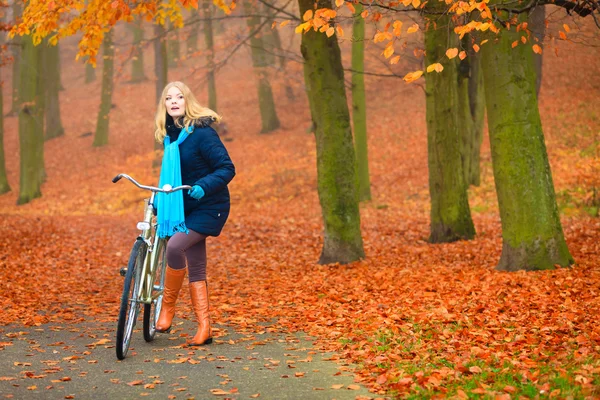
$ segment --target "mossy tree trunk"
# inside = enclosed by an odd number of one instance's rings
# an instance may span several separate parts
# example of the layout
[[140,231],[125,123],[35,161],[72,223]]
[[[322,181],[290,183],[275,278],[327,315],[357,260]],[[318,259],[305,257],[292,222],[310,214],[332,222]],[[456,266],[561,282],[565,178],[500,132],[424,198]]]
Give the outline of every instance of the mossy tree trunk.
[[46,91],[46,110],[45,114],[46,126],[46,140],[58,137],[64,135],[64,130],[61,119],[60,110],[60,100],[59,96],[60,86],[60,68],[59,57],[60,59],[59,43],[54,46],[50,45],[45,49],[46,55],[45,71]]
[[[461,129],[461,154],[463,162],[463,169],[466,185],[480,186],[480,155],[483,136],[485,109],[485,97],[483,85],[483,76],[480,65],[480,54],[471,50],[468,56],[464,60],[459,61],[458,70],[459,121],[459,126]],[[466,35],[463,40],[463,48],[472,48],[471,44],[472,36]]]
[[43,99],[44,95],[41,85],[41,73],[43,45],[33,46],[32,36],[23,36],[21,40],[22,46],[21,52],[19,88],[19,99],[20,103],[18,119],[19,124],[20,162],[20,184],[17,204],[25,204],[36,198],[41,197],[41,186],[44,174],[43,159],[44,132],[43,127]]
[[[347,99],[345,91],[343,67],[336,35],[329,37],[322,33],[311,31],[302,35],[301,51],[304,59],[304,75],[315,132],[317,152],[318,191],[324,223],[324,241],[319,263],[349,263],[364,257],[364,251],[360,228],[360,220],[358,190],[358,180]],[[299,0],[300,15],[313,8],[314,0]],[[326,0],[317,0],[317,8],[330,7],[331,3]]]
[[208,107],[217,112],[217,99],[216,82],[214,56],[214,40],[212,18],[213,15],[212,10],[213,5],[211,1],[205,0],[203,3],[203,11],[204,27],[203,25],[205,43],[207,58],[207,69]]
[[113,31],[105,32],[103,43],[102,87],[101,92],[101,102],[97,120],[95,136],[93,146],[103,146],[108,144],[109,125],[109,117],[112,104],[113,81],[114,67],[114,49],[112,39]]
[[269,79],[269,73],[268,69],[270,57],[265,50],[261,33],[265,30],[260,28],[261,22],[250,2],[244,2],[245,11],[247,15],[253,15],[246,18],[248,27],[252,36],[250,40],[252,58],[255,75],[257,83],[258,97],[262,126],[261,133],[267,133],[279,128],[280,122],[277,116],[273,94]]
[[2,87],[0,85],[0,195],[11,191],[7,176],[6,167],[4,145],[4,115],[3,111],[4,107],[4,100]]
[[133,49],[131,69],[131,83],[138,83],[147,80],[144,71],[144,53],[142,47],[142,42],[144,39],[144,35],[143,22],[141,18],[137,17],[131,25],[131,29],[133,34]]
[[[40,133],[43,142],[45,135],[45,119],[47,112],[46,108],[47,106],[47,70],[48,58],[47,60],[49,46],[47,37],[38,45],[35,48],[38,55],[37,73],[36,102],[39,106],[38,117]],[[44,147],[43,143],[38,148],[40,152],[37,158],[40,164],[40,174],[39,178],[41,183],[45,182],[47,177],[44,159]]]
[[[8,114],[13,115],[18,114],[20,105],[18,90],[20,83],[20,66],[19,64],[21,56],[22,44],[22,37],[16,34],[11,41],[11,53],[13,58],[12,69],[12,100],[11,110]],[[13,19],[15,19],[22,14],[22,1],[14,0],[12,6]]]
[[[443,73],[432,72],[426,74],[426,109],[429,177],[429,187],[431,202],[430,219],[430,242],[435,243],[450,242],[463,239],[473,239],[475,232],[470,211],[461,155],[461,128],[459,118],[459,108],[457,63],[453,60],[445,63]],[[438,62],[444,59],[447,48],[458,47],[458,39],[449,27],[453,23],[448,15],[436,16],[436,24],[431,23],[425,33],[426,65]]]
[[[517,32],[512,25],[510,30],[501,29],[497,42],[484,45],[481,50],[490,141],[495,183],[501,219],[503,243],[502,252],[497,269],[502,270],[536,270],[553,269],[555,265],[568,266],[573,262],[565,241],[556,201],[552,177],[547,155],[537,102],[532,47],[519,45],[512,49],[511,43],[518,41],[525,32]],[[518,23],[527,22],[527,15],[520,14]],[[504,14],[500,18],[506,19],[508,15]]]
[[364,201],[371,199],[371,193],[368,160],[367,128],[366,119],[366,98],[364,78],[364,51],[365,21],[360,15],[363,9],[361,3],[355,6],[356,11],[353,22],[352,60],[351,64],[352,72],[352,117],[359,184],[359,200]]

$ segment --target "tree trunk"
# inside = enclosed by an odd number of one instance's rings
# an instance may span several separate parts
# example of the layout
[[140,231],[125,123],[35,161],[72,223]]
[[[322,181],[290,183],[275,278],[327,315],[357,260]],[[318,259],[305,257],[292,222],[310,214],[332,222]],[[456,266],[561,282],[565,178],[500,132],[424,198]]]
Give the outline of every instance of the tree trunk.
[[371,200],[370,178],[369,176],[368,157],[367,128],[366,119],[366,98],[364,78],[364,50],[365,22],[361,15],[363,8],[360,3],[355,6],[356,11],[353,22],[352,61],[351,67],[352,71],[352,117],[359,183],[359,197],[360,201]]
[[[426,74],[426,108],[428,151],[429,187],[431,201],[430,220],[430,243],[450,242],[463,239],[473,239],[475,231],[470,212],[461,156],[461,128],[459,124],[459,108],[457,61],[444,62],[444,69],[442,73],[432,72]],[[459,47],[456,35],[448,30],[452,19],[447,15],[436,17],[437,29],[432,22],[425,33],[426,63],[428,65],[443,59],[448,48]]]
[[205,0],[203,4],[204,30],[205,43],[207,54],[207,66],[208,70],[207,75],[208,97],[208,108],[209,108],[216,112],[217,110],[217,98],[216,83],[214,59],[214,40],[213,35],[212,12],[212,2]]
[[[480,54],[470,50],[468,57],[459,62],[458,75],[459,119],[459,126],[462,126],[461,133],[461,154],[463,161],[463,169],[466,185],[480,186],[480,155],[483,136],[485,109],[483,82],[483,77],[480,66]],[[466,35],[463,40],[463,48],[471,48],[471,35]]]
[[[344,76],[341,55],[336,36],[327,37],[325,34],[311,31],[302,35],[301,51],[305,61],[304,68],[305,83],[315,130],[317,154],[318,191],[324,223],[324,241],[319,263],[349,263],[364,257],[364,252],[361,234],[358,192],[358,180],[349,114],[344,83]],[[314,0],[299,0],[300,15],[313,8]],[[317,8],[329,7],[330,3],[326,0],[318,0]]]
[[274,10],[266,5],[264,7],[264,11],[267,16],[268,20],[267,24],[265,25],[267,30],[265,39],[268,43],[268,50],[273,54],[277,56],[280,71],[283,74],[284,84],[286,95],[290,101],[294,101],[295,97],[294,92],[290,82],[289,76],[286,72],[286,58],[283,49],[278,28],[272,29],[270,28],[275,20],[274,17]]
[[131,83],[138,83],[147,80],[144,71],[144,53],[141,44],[144,38],[144,34],[143,23],[142,19],[138,17],[131,26],[132,31],[133,35],[133,51],[131,79]]
[[[162,93],[168,82],[168,72],[167,51],[165,30],[164,26],[156,24],[154,28],[154,34],[155,38],[154,43],[154,68],[156,79],[155,91],[156,97],[155,97],[157,106],[163,100],[161,97]],[[153,161],[152,166],[154,168],[159,168],[161,165],[161,157],[158,152]],[[163,145],[155,141],[155,145],[154,146],[155,150],[162,150]]]
[[[277,129],[280,125],[276,112],[274,98],[269,80],[268,67],[269,58],[266,53],[264,47],[263,40],[260,35],[262,29],[258,32],[255,31],[260,28],[261,22],[259,17],[253,16],[247,18],[247,24],[251,33],[254,33],[250,40],[253,64],[255,75],[257,80],[258,96],[262,125],[261,133],[267,133]],[[249,15],[257,13],[249,2],[245,2],[244,5],[246,14]]]
[[4,146],[4,117],[3,110],[4,106],[3,101],[4,101],[3,94],[3,90],[0,90],[0,195],[11,191],[7,176],[6,169],[5,155]]
[[[545,19],[545,5],[538,5],[532,9],[529,15],[529,22],[528,27],[532,32],[534,37],[538,40],[537,43],[543,48],[542,44],[544,37],[546,28]],[[540,90],[542,81],[542,77],[543,55],[534,53],[533,58],[536,75],[536,95],[539,97]]]
[[[16,34],[12,40],[11,52],[13,57],[12,72],[12,103],[9,115],[14,115],[19,113],[20,103],[18,93],[18,88],[20,84],[20,62],[22,47],[22,37]],[[23,13],[21,8],[22,2],[17,0],[13,0],[12,11],[14,20]]]
[[19,99],[21,103],[19,107],[19,117],[20,167],[20,186],[17,204],[25,204],[36,198],[41,197],[41,186],[43,174],[43,146],[44,142],[43,125],[43,93],[40,88],[41,74],[42,45],[34,46],[31,35],[22,37],[21,62],[19,85]]
[[44,146],[43,142],[45,137],[45,117],[47,113],[46,109],[47,105],[46,99],[47,95],[47,87],[46,66],[48,63],[48,39],[46,38],[38,45],[34,47],[38,55],[37,60],[38,63],[36,69],[37,73],[36,102],[39,107],[38,116],[38,122],[42,143],[38,147],[38,155],[36,159],[39,164],[39,176],[40,184],[45,182],[47,177],[44,160]]
[[113,31],[108,31],[105,35],[103,42],[102,90],[100,109],[98,114],[95,137],[94,139],[93,146],[102,146],[108,144],[109,122],[109,116],[112,104],[113,81],[114,63],[114,50],[112,40]]
[[180,57],[179,29],[174,27],[170,22],[169,25],[169,29],[167,45],[167,52],[168,67],[171,68],[177,67]]
[[[192,9],[190,13],[189,19],[187,25],[186,54],[188,57],[198,51],[198,46],[199,26],[200,24],[197,20],[199,16],[198,10]],[[206,23],[206,21],[202,21],[202,23]]]
[[168,76],[167,48],[166,43],[165,28],[161,25],[155,25],[154,30],[155,39],[154,44],[154,70],[156,78],[155,92],[156,96],[156,103],[162,101],[161,96],[163,90],[167,84]]
[[60,55],[59,48],[59,44],[54,46],[50,45],[46,48],[46,61],[45,65],[46,83],[46,111],[45,115],[46,121],[46,140],[58,137],[64,135],[64,129],[61,122],[59,93],[60,89],[60,68],[59,59]]
[[[494,176],[502,226],[503,248],[497,269],[510,271],[553,269],[555,265],[568,266],[574,262],[568,250],[560,221],[538,108],[531,46],[521,46],[511,47],[511,43],[520,39],[521,32],[517,33],[513,26],[510,31],[502,28],[496,42],[482,46],[482,59],[489,130]],[[527,21],[527,15],[519,15],[519,23]],[[504,13],[501,18],[508,18]]]

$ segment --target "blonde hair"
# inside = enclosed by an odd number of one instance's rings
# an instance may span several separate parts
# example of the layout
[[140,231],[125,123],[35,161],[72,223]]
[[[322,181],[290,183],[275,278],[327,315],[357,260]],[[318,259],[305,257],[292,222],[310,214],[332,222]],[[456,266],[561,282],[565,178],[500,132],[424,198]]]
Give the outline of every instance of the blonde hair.
[[[163,90],[159,101],[155,119],[155,137],[158,142],[162,143],[167,133],[166,129],[167,109],[165,105],[167,93],[172,87],[178,88],[184,96],[185,104],[185,113],[183,117],[183,123],[181,128],[193,125],[202,118],[212,118],[213,122],[220,123],[222,118],[214,111],[201,105],[195,97],[187,85],[178,81],[168,83]],[[180,119],[175,121],[177,126],[181,125]]]

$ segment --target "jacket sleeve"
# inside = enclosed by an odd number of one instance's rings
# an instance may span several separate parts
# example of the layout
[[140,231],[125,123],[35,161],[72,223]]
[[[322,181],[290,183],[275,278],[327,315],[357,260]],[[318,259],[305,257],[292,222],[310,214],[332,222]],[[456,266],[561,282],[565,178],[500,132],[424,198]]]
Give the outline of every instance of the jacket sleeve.
[[201,142],[199,147],[200,155],[204,158],[211,168],[212,172],[195,182],[195,185],[201,186],[204,191],[206,196],[216,193],[225,188],[235,175],[235,167],[226,149],[215,130],[212,128],[200,128],[195,134],[201,134]]

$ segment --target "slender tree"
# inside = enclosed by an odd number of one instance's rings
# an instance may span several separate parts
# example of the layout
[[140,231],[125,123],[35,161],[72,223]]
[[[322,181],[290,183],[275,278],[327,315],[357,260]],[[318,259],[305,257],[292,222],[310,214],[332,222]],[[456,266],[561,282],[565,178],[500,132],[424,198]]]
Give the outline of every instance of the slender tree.
[[469,56],[459,62],[458,75],[459,126],[461,127],[461,155],[463,162],[463,169],[466,185],[480,186],[480,156],[483,137],[485,109],[485,98],[483,84],[483,76],[480,65],[480,54],[472,50],[471,43],[472,39],[471,35],[466,35],[463,40],[463,48],[470,49]]
[[361,4],[355,6],[356,11],[354,16],[353,23],[352,54],[352,117],[359,183],[359,199],[363,201],[371,199],[371,193],[368,160],[367,129],[366,118],[366,98],[364,78],[364,52],[365,22],[361,15],[363,8]]
[[144,52],[142,47],[142,43],[144,39],[143,19],[137,17],[131,25],[131,29],[133,34],[133,46],[131,78],[131,83],[138,83],[147,80],[144,70]]
[[273,8],[266,5],[266,2],[264,5],[264,11],[268,22],[264,25],[268,28],[265,33],[265,45],[268,52],[276,56],[278,63],[278,67],[283,75],[285,89],[286,95],[292,102],[295,98],[294,92],[288,75],[286,71],[286,58],[283,52],[283,48],[280,35],[278,29],[269,29],[275,20],[274,16],[275,16]]
[[[166,33],[165,29],[163,25],[158,24],[154,26],[154,70],[156,78],[155,95],[156,104],[162,101],[161,94],[168,82],[168,65],[167,56]],[[158,168],[161,164],[161,157],[157,154],[152,163],[153,168]],[[154,146],[155,150],[159,150],[162,149],[162,145],[155,141]]]
[[168,35],[167,46],[167,57],[169,69],[170,68],[176,67],[179,61],[181,56],[179,36],[180,30],[176,28],[169,22],[169,29],[170,31]]
[[[512,49],[512,42],[519,41],[524,32],[517,32],[514,25],[507,29],[502,29],[494,41],[482,46],[482,62],[492,160],[502,227],[503,246],[498,269],[503,270],[532,270],[553,269],[555,265],[568,266],[573,262],[565,241],[557,207],[552,177],[547,155],[537,102],[532,46],[519,45]],[[518,23],[527,22],[527,15],[523,13],[518,15]],[[508,14],[503,11],[497,16],[503,20],[508,19]]]
[[[323,248],[319,263],[348,263],[364,257],[364,252],[360,228],[360,220],[358,190],[358,180],[348,106],[345,92],[344,77],[341,54],[336,35],[329,37],[312,29],[302,35],[301,50],[304,60],[304,74],[306,87],[312,118],[315,128],[317,156],[318,191],[324,223],[324,235]],[[301,15],[315,6],[319,8],[330,6],[330,2],[323,0],[298,0]]]
[[101,102],[97,120],[95,136],[93,144],[96,147],[108,144],[109,134],[109,116],[112,103],[114,64],[114,49],[112,39],[112,30],[105,33],[103,41],[103,55],[102,78],[102,85]]
[[[198,51],[199,24],[197,20],[199,15],[196,9],[191,9],[189,17],[188,22],[186,42],[186,54],[188,57],[194,53]],[[203,22],[206,23],[206,21]]]
[[41,79],[42,45],[34,46],[31,35],[21,36],[22,47],[21,52],[19,88],[19,98],[21,105],[19,113],[20,171],[20,184],[17,204],[23,204],[41,196],[41,186],[44,174],[43,163],[43,146],[44,142],[43,125],[43,92],[40,85]]
[[[11,52],[13,60],[12,65],[12,100],[10,115],[16,115],[19,111],[20,102],[18,95],[18,88],[20,84],[20,62],[22,46],[21,41],[23,40],[21,36],[15,35],[11,41],[12,43],[11,48]],[[13,18],[15,21],[22,12],[22,2],[18,0],[13,0],[12,11]]]
[[46,102],[45,106],[46,110],[45,114],[46,126],[46,140],[58,137],[64,135],[64,129],[61,122],[59,93],[60,89],[60,70],[59,57],[60,59],[59,43],[54,46],[51,45],[46,48],[45,76],[46,88]]
[[214,51],[214,42],[212,18],[212,2],[207,0],[203,1],[203,11],[204,27],[203,25],[207,60],[207,69],[208,103],[208,107],[217,112],[217,102],[216,79],[215,74]]
[[[4,116],[3,112],[4,104],[3,89],[0,85],[0,195],[11,191],[7,176],[6,167],[4,145]],[[2,70],[0,67],[0,72]]]
[[274,99],[268,73],[269,60],[269,56],[265,50],[261,33],[265,29],[261,29],[261,22],[259,17],[255,15],[251,2],[244,2],[245,11],[248,16],[246,20],[249,29],[252,35],[250,42],[253,65],[257,83],[258,97],[262,126],[261,133],[267,133],[279,128],[280,122],[277,116]]
[[0,195],[11,191],[7,176],[6,167],[4,145],[4,125],[3,102],[3,91],[0,86]]
[[[452,60],[445,64],[443,73],[430,72],[426,74],[426,107],[429,183],[431,203],[430,218],[430,242],[435,243],[448,242],[475,237],[475,230],[471,217],[461,156],[461,127],[459,121],[459,106],[457,63]],[[438,6],[436,4],[425,7],[434,17],[425,33],[425,45],[427,65],[436,63],[445,56],[446,49],[457,46],[457,37],[451,30],[451,17],[446,14],[440,15]]]
[[166,42],[166,32],[164,26],[157,24],[154,28],[154,70],[156,78],[155,92],[156,94],[156,102],[158,102],[164,88],[167,84],[168,76],[167,47]]

